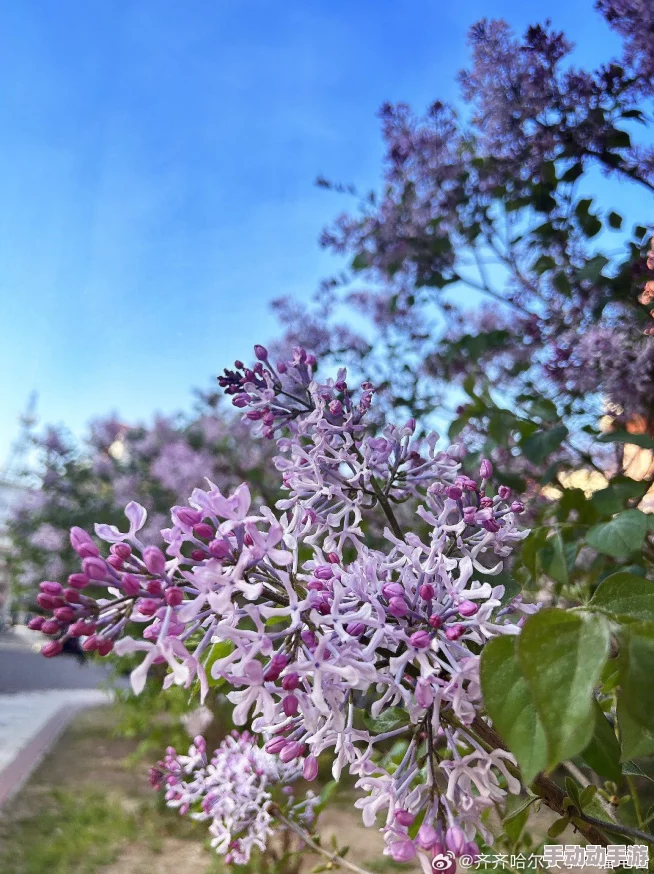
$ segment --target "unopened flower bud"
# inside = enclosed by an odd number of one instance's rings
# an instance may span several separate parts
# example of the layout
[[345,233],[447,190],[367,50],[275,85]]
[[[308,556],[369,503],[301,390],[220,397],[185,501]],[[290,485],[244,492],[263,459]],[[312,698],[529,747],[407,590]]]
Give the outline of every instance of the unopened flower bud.
[[509,499],[511,495],[511,489],[505,485],[501,485],[498,489],[498,495],[500,499],[505,501]]
[[265,746],[265,751],[271,754],[276,754],[280,752],[286,745],[288,743],[287,739],[281,736],[278,736],[267,742]]
[[305,780],[310,781],[314,780],[318,773],[318,759],[314,756],[308,756],[303,763],[303,776]]
[[58,633],[61,627],[58,621],[54,619],[49,619],[44,621],[41,627],[41,632],[47,635],[52,635]]
[[143,561],[148,571],[153,574],[159,575],[165,572],[166,559],[162,551],[157,546],[147,546],[143,552]]
[[299,676],[296,672],[292,672],[285,676],[282,681],[282,688],[286,691],[293,691],[298,687],[299,683]]
[[102,559],[98,557],[85,557],[82,563],[84,572],[90,580],[103,581],[107,579],[108,572],[106,562]]
[[493,466],[491,462],[487,459],[482,459],[480,467],[480,477],[485,480],[491,478],[493,474]]
[[180,524],[191,528],[201,522],[202,518],[202,512],[186,507],[175,508],[175,515]]
[[434,587],[430,584],[423,584],[419,589],[419,594],[421,599],[426,601],[430,601],[433,599],[435,592]]
[[470,617],[474,615],[479,611],[479,605],[469,600],[463,600],[458,606],[458,611],[461,616],[466,617]]
[[415,819],[414,814],[410,813],[408,810],[400,808],[401,809],[396,810],[394,814],[395,821],[401,826],[408,827],[412,825]]
[[405,616],[408,612],[408,608],[405,600],[401,597],[392,597],[389,602],[388,612],[393,616],[397,618]]
[[68,577],[68,585],[76,589],[80,590],[86,588],[90,583],[89,577],[85,574],[76,573],[72,574]]
[[353,622],[347,624],[346,629],[348,634],[354,637],[359,637],[365,632],[366,628],[365,624],[361,622]]
[[75,612],[73,608],[69,606],[64,606],[55,609],[54,614],[55,618],[60,621],[65,623],[69,623],[73,621],[75,617]]
[[51,641],[47,643],[43,646],[41,650],[41,654],[47,658],[50,658],[59,655],[63,650],[63,645],[61,641],[57,640],[55,641]]
[[183,592],[181,588],[174,586],[167,589],[165,593],[165,597],[166,603],[170,606],[175,607],[180,605],[183,599]]
[[286,696],[283,701],[282,705],[284,713],[287,717],[291,717],[297,714],[298,710],[299,704],[298,700],[296,696],[291,694]]
[[465,627],[461,625],[457,624],[447,628],[445,633],[448,640],[455,641],[459,639],[465,632]]
[[419,649],[424,649],[430,647],[431,639],[428,633],[424,630],[418,630],[411,635],[409,640],[410,640],[411,645]]
[[108,639],[103,638],[98,641],[97,650],[100,656],[105,656],[109,654],[113,649],[114,645],[113,641]]
[[129,597],[134,597],[138,595],[141,589],[140,581],[134,576],[130,574],[124,574],[121,579],[121,586],[125,594]]
[[258,360],[263,362],[267,361],[268,357],[268,351],[263,345],[257,344],[254,347],[254,351],[256,356]]
[[193,532],[195,536],[201,539],[206,540],[213,538],[215,534],[214,528],[210,524],[203,522],[201,522],[193,526]]
[[57,582],[43,581],[39,586],[40,591],[46,594],[53,596],[61,595],[63,588],[61,584]]

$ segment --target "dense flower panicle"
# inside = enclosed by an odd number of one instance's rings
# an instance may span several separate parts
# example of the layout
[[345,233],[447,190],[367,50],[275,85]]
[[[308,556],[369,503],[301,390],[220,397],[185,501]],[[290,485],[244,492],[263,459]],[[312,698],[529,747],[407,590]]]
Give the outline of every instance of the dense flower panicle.
[[247,732],[240,733],[233,731],[209,757],[203,737],[196,737],[187,754],[179,754],[172,748],[168,748],[165,758],[151,769],[151,783],[155,788],[164,792],[167,805],[198,820],[210,822],[211,845],[228,863],[247,864],[254,848],[264,851],[275,824],[277,810],[301,824],[310,824],[314,817],[314,810],[319,798],[309,790],[303,800],[297,800],[285,790],[303,776],[303,764],[298,760],[286,763],[258,746],[256,737]]
[[[164,685],[198,683],[202,700],[208,692],[207,664],[213,678],[227,681],[235,725],[248,722],[284,765],[304,760],[304,777],[315,777],[318,755],[331,749],[335,779],[345,767],[357,778],[365,824],[383,815],[388,851],[395,859],[418,854],[425,863],[443,847],[464,846],[482,831],[482,812],[516,788],[509,753],[484,751],[467,731],[480,709],[478,666],[480,648],[495,634],[517,634],[528,607],[506,593],[503,572],[514,547],[525,537],[515,519],[524,509],[506,486],[491,489],[492,464],[483,460],[477,480],[461,473],[461,446],[437,451],[437,434],[417,438],[414,420],[372,436],[365,426],[374,388],[366,382],[358,393],[349,388],[345,371],[321,384],[314,379],[315,362],[301,348],[274,369],[259,346],[255,368],[238,367],[220,379],[246,417],[270,436],[280,427],[278,466],[287,495],[276,510],[252,507],[247,485],[226,496],[213,484],[194,490],[186,506],[176,506],[160,547],[140,540],[147,513],[136,503],[127,504],[128,531],[97,524],[96,535],[111,545],[106,559],[88,533],[74,528],[70,540],[82,560],[82,572],[69,577],[67,589],[55,582],[42,583],[41,606],[53,614],[41,627],[54,638],[43,651],[54,656],[68,634],[89,634],[84,648],[121,654],[143,650],[145,658],[132,674],[133,688],[141,690],[151,664],[167,663],[170,669]],[[390,737],[406,742],[401,763],[380,765],[380,755]],[[370,536],[367,519],[374,513],[384,516],[387,526],[378,543]],[[393,510],[400,503],[411,530],[403,531]],[[419,837],[408,836],[414,818],[423,817]],[[363,726],[356,714],[363,708],[373,721]]]

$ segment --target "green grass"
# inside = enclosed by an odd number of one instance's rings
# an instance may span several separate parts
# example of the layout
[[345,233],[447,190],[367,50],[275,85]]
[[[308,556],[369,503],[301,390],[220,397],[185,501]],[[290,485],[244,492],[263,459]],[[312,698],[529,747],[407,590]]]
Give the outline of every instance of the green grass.
[[[23,817],[0,820],[0,871],[5,874],[95,874],[103,866],[115,861],[124,847],[133,841],[146,846],[151,853],[162,852],[164,836],[172,835],[178,838],[202,841],[207,832],[186,818],[182,819],[161,810],[156,803],[143,802],[126,805],[126,799],[91,789],[76,791],[65,789],[52,789],[39,799],[39,809]],[[205,874],[217,874],[220,870],[211,863]]]
[[93,791],[74,792],[54,788],[43,800],[43,805],[37,814],[0,823],[0,871],[12,874],[95,874],[99,867],[115,860],[124,843],[138,835],[138,824],[134,815],[125,812],[120,802]]

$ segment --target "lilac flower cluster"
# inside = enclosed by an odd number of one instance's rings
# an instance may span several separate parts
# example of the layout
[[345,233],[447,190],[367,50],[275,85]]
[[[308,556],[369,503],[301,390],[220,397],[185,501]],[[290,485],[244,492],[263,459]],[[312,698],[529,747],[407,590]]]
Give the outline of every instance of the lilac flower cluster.
[[[194,490],[187,505],[172,508],[172,526],[162,531],[165,550],[140,540],[147,512],[135,502],[127,505],[128,531],[96,524],[95,534],[111,546],[105,559],[89,533],[73,528],[70,541],[82,559],[82,572],[69,577],[67,589],[55,582],[42,583],[41,606],[53,612],[40,628],[53,636],[43,654],[57,655],[68,634],[89,634],[84,648],[146,655],[131,677],[134,690],[142,690],[150,665],[166,662],[170,670],[164,684],[198,685],[202,701],[209,691],[208,676],[227,682],[235,725],[248,723],[282,764],[301,763],[305,779],[315,778],[320,754],[331,751],[335,779],[345,767],[356,777],[364,823],[371,825],[383,814],[387,851],[396,861],[419,857],[425,866],[446,847],[457,855],[469,851],[477,833],[490,840],[481,818],[485,810],[519,789],[511,754],[479,745],[470,727],[480,715],[479,652],[487,640],[498,634],[519,634],[522,618],[533,608],[506,597],[502,574],[514,548],[526,534],[516,525],[523,508],[507,486],[491,487],[492,464],[483,460],[477,480],[461,473],[461,446],[437,450],[438,434],[417,437],[415,420],[371,435],[365,421],[375,392],[369,382],[354,392],[344,370],[322,384],[314,378],[315,361],[301,347],[274,368],[264,347],[256,347],[257,365],[226,372],[221,382],[246,417],[269,438],[282,428],[276,461],[286,495],[273,509],[253,508],[246,484],[226,496],[212,483]],[[385,744],[392,739],[404,742],[402,761],[384,763]],[[383,536],[375,539],[369,521],[377,513],[386,521]]]
[[290,786],[303,775],[302,763],[298,760],[285,763],[258,746],[256,737],[248,732],[239,733],[234,730],[208,758],[205,740],[200,736],[196,737],[187,754],[178,754],[174,748],[168,748],[165,758],[151,769],[151,783],[157,789],[165,791],[166,805],[197,820],[210,822],[211,845],[217,853],[224,856],[227,863],[247,864],[254,848],[264,851],[275,826],[277,811],[300,824],[310,824],[315,817],[314,810],[319,798],[309,790],[304,799],[296,801]]

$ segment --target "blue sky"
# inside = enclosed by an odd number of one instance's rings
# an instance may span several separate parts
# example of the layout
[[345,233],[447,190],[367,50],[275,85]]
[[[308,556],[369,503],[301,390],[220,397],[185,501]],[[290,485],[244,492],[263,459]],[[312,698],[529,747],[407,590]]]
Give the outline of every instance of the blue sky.
[[78,433],[90,417],[117,409],[126,421],[146,419],[155,410],[170,411],[189,406],[192,385],[206,386],[221,368],[276,332],[267,301],[286,293],[306,298],[338,264],[315,243],[321,228],[348,204],[341,198],[313,187],[318,174],[366,189],[377,185],[382,149],[375,111],[384,100],[406,100],[420,109],[437,97],[455,96],[454,73],[466,62],[466,28],[482,15],[505,17],[518,28],[548,16],[577,40],[579,63],[594,63],[618,48],[616,40],[592,9],[592,0],[472,0],[462,3],[421,0],[137,0],[116,3],[109,0],[27,0],[0,5],[0,339],[0,461],[17,432],[17,419],[32,389],[38,391],[41,420],[65,423]]

